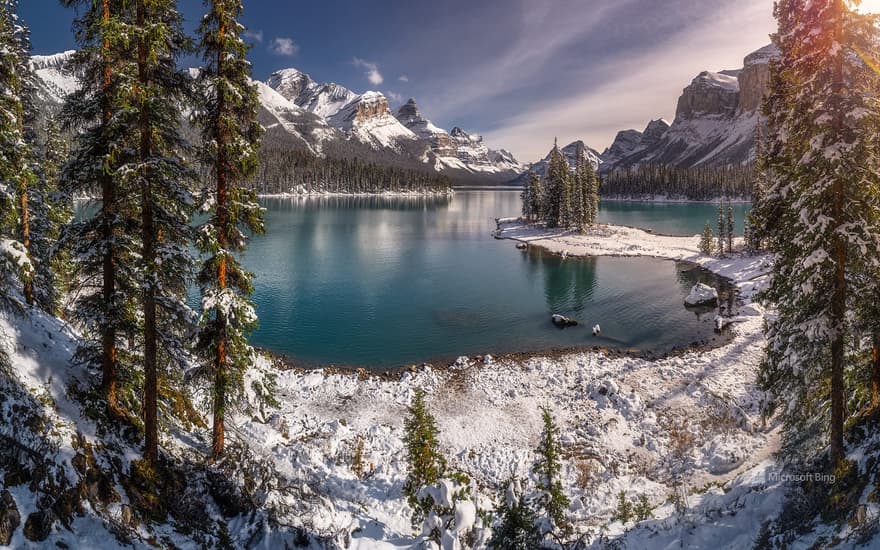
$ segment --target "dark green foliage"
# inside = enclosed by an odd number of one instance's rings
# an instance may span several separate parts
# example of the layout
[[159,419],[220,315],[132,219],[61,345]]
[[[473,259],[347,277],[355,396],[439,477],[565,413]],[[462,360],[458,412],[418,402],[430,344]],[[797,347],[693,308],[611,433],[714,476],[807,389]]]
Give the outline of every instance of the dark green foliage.
[[405,192],[448,192],[451,188],[451,182],[446,176],[420,168],[393,165],[386,162],[367,160],[361,156],[340,157],[334,156],[318,157],[308,151],[263,147],[259,153],[259,165],[256,175],[247,182],[249,188],[263,194],[281,194],[299,191],[307,192],[374,193],[386,191]]
[[263,211],[256,201],[256,193],[242,185],[256,174],[262,128],[256,120],[259,103],[257,92],[250,80],[250,64],[247,60],[248,48],[241,36],[245,29],[238,21],[243,11],[241,0],[205,0],[211,11],[203,18],[199,31],[205,63],[198,80],[200,109],[194,117],[202,132],[202,161],[211,177],[205,193],[209,199],[211,218],[197,230],[197,246],[205,257],[198,277],[203,299],[201,330],[197,347],[203,361],[203,373],[213,375],[214,455],[223,453],[223,420],[227,407],[238,402],[243,394],[245,373],[253,363],[254,351],[248,343],[248,336],[256,326],[257,318],[249,297],[253,290],[252,275],[242,268],[237,256],[246,249],[247,234],[264,232]]
[[532,221],[544,221],[548,227],[558,227],[566,229],[575,229],[581,232],[594,223],[598,214],[598,200],[599,180],[592,163],[587,157],[584,145],[579,144],[576,156],[574,172],[570,167],[568,161],[559,149],[555,142],[551,153],[546,175],[543,181],[534,173],[530,173],[522,194],[522,211],[525,218]]
[[26,219],[27,195],[28,187],[36,178],[34,171],[34,144],[33,135],[27,125],[32,119],[34,113],[33,100],[33,76],[29,66],[29,32],[17,16],[17,0],[4,0],[0,5],[0,295],[5,301],[12,286],[21,281],[33,281],[34,269],[29,259],[30,253],[28,245],[22,234],[23,224]]
[[568,163],[564,156],[558,148],[558,144],[554,143],[554,147],[550,155],[550,159],[544,184],[543,217],[549,228],[566,227],[569,220],[571,191],[571,175]]
[[611,517],[612,521],[620,521],[623,525],[627,525],[634,517],[634,508],[625,491],[620,491],[618,495],[618,500],[616,509],[614,513]]
[[499,497],[500,504],[497,510],[498,522],[493,528],[492,537],[489,542],[489,547],[495,550],[534,550],[541,547],[543,537],[538,526],[538,519],[535,512],[530,506],[524,496],[517,492],[518,481],[514,479],[507,484],[507,488]]
[[635,199],[644,198],[652,198],[658,195],[674,199],[701,200],[707,201],[726,196],[738,199],[747,199],[751,196],[755,169],[750,165],[682,167],[658,164],[649,164],[636,167],[613,171],[603,176],[601,187],[602,197]]
[[702,254],[707,256],[712,255],[715,249],[715,235],[708,221],[706,223],[702,233],[699,247]]
[[717,228],[717,251],[719,255],[723,257],[725,255],[725,251],[728,251],[726,247],[726,232],[727,234],[726,220],[724,214],[724,203],[723,199],[719,203],[718,209]]
[[542,217],[542,202],[543,194],[541,178],[534,172],[530,171],[521,196],[522,202],[522,214],[528,220],[540,220]]
[[559,429],[555,422],[549,409],[543,407],[542,412],[543,429],[539,445],[536,451],[537,459],[532,468],[538,479],[537,488],[543,493],[538,497],[537,502],[550,522],[554,530],[566,531],[569,526],[566,518],[566,514],[570,503],[564,492],[561,480],[561,447],[559,441]]
[[414,510],[413,523],[419,524],[429,512],[433,504],[430,498],[419,499],[419,494],[422,489],[436,484],[444,475],[446,468],[446,461],[440,452],[438,438],[439,432],[434,418],[428,409],[423,390],[417,389],[414,396],[404,423],[404,444],[406,448],[408,470],[404,490],[410,504]]
[[728,252],[732,252],[734,247],[733,248],[735,229],[735,221],[733,212],[733,208],[732,203],[728,202],[726,222],[726,232],[727,248]]
[[877,94],[880,78],[868,65],[877,62],[877,28],[870,18],[851,12],[846,2],[782,0],[774,8],[780,29],[773,39],[783,55],[771,64],[771,86],[763,108],[767,123],[760,149],[760,197],[753,212],[756,234],[775,258],[770,285],[763,297],[776,305],[778,314],[769,324],[767,354],[760,373],[761,384],[780,406],[785,429],[784,453],[789,459],[806,460],[830,445],[832,464],[845,456],[843,432],[848,402],[854,390],[849,371],[865,367],[850,360],[871,340],[855,333],[849,314],[874,290],[880,253],[880,176],[877,141],[880,113],[876,101],[865,99]]

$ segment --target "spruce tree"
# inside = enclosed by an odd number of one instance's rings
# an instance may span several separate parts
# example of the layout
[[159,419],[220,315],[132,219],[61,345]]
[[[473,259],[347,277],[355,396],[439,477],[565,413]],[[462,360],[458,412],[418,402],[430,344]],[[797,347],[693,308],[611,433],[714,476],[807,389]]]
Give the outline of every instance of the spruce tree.
[[703,255],[710,256],[715,249],[715,235],[708,221],[705,224],[701,238],[699,247],[700,251]]
[[243,11],[242,0],[208,0],[209,10],[200,27],[201,47],[206,65],[200,73],[199,86],[202,107],[196,118],[202,130],[202,140],[206,145],[203,157],[213,176],[215,186],[209,191],[212,217],[198,229],[198,247],[207,256],[198,275],[203,297],[202,328],[199,340],[199,350],[213,376],[213,410],[212,455],[217,459],[224,451],[224,416],[227,408],[243,395],[245,371],[252,366],[254,351],[248,343],[248,336],[258,321],[249,297],[253,290],[250,274],[243,269],[236,255],[244,251],[247,240],[244,230],[256,233],[264,232],[262,210],[256,202],[256,194],[242,185],[256,173],[262,128],[256,120],[259,104],[256,90],[250,80],[250,64],[247,59],[248,47],[242,39],[244,28],[238,21]]
[[542,415],[543,429],[540,442],[536,452],[537,457],[533,467],[533,471],[538,477],[538,488],[542,493],[538,500],[553,530],[560,529],[564,531],[568,528],[566,513],[570,503],[564,492],[561,480],[561,447],[559,441],[559,430],[548,408],[542,408]]
[[726,227],[724,213],[724,202],[722,198],[719,202],[717,225],[717,247],[719,256],[724,256],[725,252]]
[[761,383],[785,406],[782,413],[785,424],[785,450],[796,457],[807,455],[828,442],[833,465],[844,458],[843,434],[846,399],[846,343],[854,341],[847,313],[858,296],[870,295],[869,289],[861,287],[859,273],[876,270],[880,256],[880,236],[878,232],[878,167],[876,138],[880,113],[876,103],[868,99],[878,88],[878,75],[868,67],[876,61],[877,30],[870,19],[851,11],[843,0],[781,0],[774,9],[780,28],[773,38],[782,56],[771,64],[771,88],[764,107],[768,122],[762,158],[768,184],[757,206],[760,234],[776,258],[766,298],[776,304],[779,315],[769,324],[767,356],[761,371]]
[[133,75],[133,83],[121,90],[122,110],[119,114],[135,152],[119,169],[123,185],[139,190],[140,232],[141,245],[139,267],[143,332],[143,417],[145,436],[144,461],[148,467],[155,465],[158,458],[158,390],[160,373],[166,381],[180,375],[189,363],[188,342],[195,323],[194,315],[185,302],[187,285],[191,278],[192,260],[188,247],[192,238],[191,219],[195,202],[191,192],[193,174],[185,159],[186,145],[180,133],[181,109],[189,93],[190,78],[177,67],[177,58],[186,52],[188,42],[182,30],[182,20],[174,0],[135,0],[134,20],[124,25],[123,32],[134,38],[135,54],[123,72]]
[[498,523],[493,529],[492,537],[489,542],[489,547],[494,549],[515,550],[534,550],[541,547],[543,537],[538,527],[536,514],[520,491],[519,484],[516,479],[512,479],[499,497],[500,504],[497,511]]
[[556,141],[550,155],[545,184],[544,214],[548,227],[554,228],[559,227],[567,228],[566,226],[570,204],[570,168]]
[[21,240],[19,231],[21,216],[19,194],[22,174],[26,171],[26,150],[23,124],[24,110],[23,87],[19,51],[18,22],[14,3],[4,1],[0,6],[0,295],[6,300],[12,285],[19,281],[32,279],[33,267],[28,258],[27,248]]
[[410,504],[414,511],[413,524],[421,522],[430,510],[431,504],[430,499],[419,499],[419,493],[423,488],[436,484],[444,475],[446,468],[446,461],[440,452],[438,438],[439,432],[434,418],[428,410],[424,390],[417,389],[408,410],[408,415],[404,422],[404,439],[408,469],[404,490]]
[[726,228],[727,250],[732,253],[733,249],[734,236],[735,228],[735,221],[733,211],[733,206],[729,201],[728,203],[727,211]]
[[[73,317],[83,329],[83,343],[76,352],[80,363],[101,367],[101,391],[110,415],[118,418],[124,416],[124,408],[137,408],[140,398],[132,380],[139,378],[139,350],[123,346],[123,342],[135,342],[139,324],[136,303],[139,287],[137,261],[140,251],[137,227],[137,191],[129,181],[118,176],[120,168],[132,153],[131,139],[121,117],[115,117],[120,108],[122,85],[131,86],[131,68],[124,63],[134,55],[123,23],[131,17],[129,4],[121,0],[63,0],[66,6],[79,8],[80,17],[73,23],[79,48],[72,61],[72,70],[81,76],[79,89],[65,99],[61,115],[65,127],[76,133],[70,157],[60,175],[61,185],[65,192],[75,196],[89,196],[96,192],[100,195],[100,206],[95,215],[65,227],[61,240],[76,262],[82,288],[73,293],[79,297],[73,304]],[[126,383],[120,389],[120,378]]]
[[529,180],[529,191],[528,196],[530,203],[528,207],[530,214],[530,219],[537,221],[544,219],[543,197],[544,197],[541,178],[534,172],[530,171],[528,176]]

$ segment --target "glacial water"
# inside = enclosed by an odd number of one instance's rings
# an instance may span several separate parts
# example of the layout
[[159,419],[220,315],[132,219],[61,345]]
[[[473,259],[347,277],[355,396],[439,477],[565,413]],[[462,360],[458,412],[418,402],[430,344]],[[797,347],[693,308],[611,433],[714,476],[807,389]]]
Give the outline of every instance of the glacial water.
[[[519,214],[519,193],[507,191],[460,191],[452,198],[406,198],[360,197],[263,200],[269,233],[254,238],[243,262],[256,276],[255,300],[261,323],[252,344],[289,357],[301,366],[362,366],[381,369],[428,361],[443,361],[462,355],[598,347],[657,353],[712,340],[714,310],[687,310],[682,301],[694,283],[704,281],[730,291],[716,276],[686,264],[647,258],[562,258],[537,250],[519,251],[511,241],[493,239],[494,218]],[[602,213],[603,221],[644,226],[661,233],[688,234],[699,232],[712,205],[664,205],[661,210],[647,203],[606,203]],[[554,312],[579,320],[581,326],[560,330],[550,322]],[[601,336],[593,336],[591,326],[601,325]]]

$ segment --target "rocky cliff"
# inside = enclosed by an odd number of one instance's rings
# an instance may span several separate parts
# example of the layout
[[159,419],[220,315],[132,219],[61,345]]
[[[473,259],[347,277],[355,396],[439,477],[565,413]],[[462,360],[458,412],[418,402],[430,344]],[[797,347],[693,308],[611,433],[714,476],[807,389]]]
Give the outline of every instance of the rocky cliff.
[[683,91],[678,101],[674,122],[665,129],[660,125],[653,126],[651,140],[636,143],[635,133],[620,133],[612,146],[603,153],[603,171],[648,163],[659,163],[686,166],[736,164],[753,161],[754,155],[754,130],[760,118],[760,105],[769,85],[769,63],[779,52],[771,45],[747,55],[742,69],[700,73]]

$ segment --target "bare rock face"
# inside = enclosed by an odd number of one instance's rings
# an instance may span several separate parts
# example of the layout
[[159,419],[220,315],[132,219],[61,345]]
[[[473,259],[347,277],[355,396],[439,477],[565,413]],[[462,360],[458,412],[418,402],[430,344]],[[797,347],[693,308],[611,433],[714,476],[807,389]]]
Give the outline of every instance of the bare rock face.
[[676,115],[676,121],[693,119],[699,116],[711,115],[722,116],[733,116],[739,104],[739,84],[736,76],[722,72],[718,73],[707,71],[702,71],[683,92],[679,100]]
[[391,113],[387,99],[382,94],[367,92],[360,97],[356,104],[356,111],[353,119],[359,122],[364,122],[376,118],[382,117]]
[[0,546],[10,546],[14,531],[20,526],[21,518],[18,508],[11,494],[8,490],[4,490],[0,495]]
[[769,89],[770,81],[770,61],[779,55],[779,50],[773,45],[769,45],[747,56],[744,61],[744,67],[739,76],[739,85],[740,89],[739,108],[740,112],[755,112],[760,108],[763,98]]

